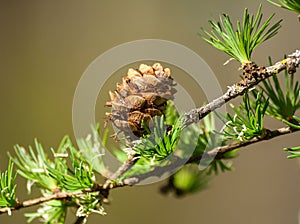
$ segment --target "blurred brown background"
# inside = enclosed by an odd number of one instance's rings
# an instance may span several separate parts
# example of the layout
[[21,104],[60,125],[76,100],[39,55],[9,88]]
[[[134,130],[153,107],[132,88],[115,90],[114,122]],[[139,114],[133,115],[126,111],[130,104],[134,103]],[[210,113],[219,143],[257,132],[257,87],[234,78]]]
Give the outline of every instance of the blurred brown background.
[[[207,20],[224,12],[228,13],[234,18],[241,18],[244,8],[248,7],[252,13],[256,11],[260,1],[213,0],[209,1],[190,0],[186,1],[173,0],[127,1],[81,1],[77,0],[57,1],[15,1],[2,1],[0,3],[0,22],[1,26],[0,49],[0,169],[5,170],[7,163],[7,151],[13,152],[13,145],[17,143],[26,146],[33,143],[35,137],[39,138],[47,150],[52,146],[57,147],[64,134],[72,135],[72,101],[76,86],[85,69],[98,55],[119,44],[139,39],[150,38],[170,40],[187,46],[200,55],[211,67],[222,85],[223,90],[238,79],[237,63],[233,62],[226,66],[221,65],[228,59],[226,55],[212,48],[197,37],[196,33],[202,26],[207,27]],[[275,224],[284,223],[298,223],[298,214],[300,207],[300,183],[298,160],[287,160],[283,147],[299,145],[299,134],[294,134],[243,149],[234,163],[235,170],[221,175],[211,181],[209,189],[203,192],[180,199],[163,196],[158,193],[159,184],[113,190],[111,194],[112,204],[105,207],[108,213],[106,217],[92,216],[88,223],[129,223],[133,224],[144,223],[228,223],[232,224],[269,223]],[[274,60],[278,60],[295,49],[299,48],[300,24],[295,14],[275,7],[263,1],[263,10],[265,17],[276,11],[276,20],[284,17],[283,27],[277,36],[258,48],[254,55],[255,61],[259,64],[267,64],[267,57],[271,54]],[[26,222],[23,213],[33,211],[33,208],[12,213],[12,217],[0,215],[0,223]],[[24,181],[18,180],[18,195],[21,200],[28,199]],[[279,124],[270,121],[269,127],[277,127]],[[97,110],[101,111],[102,105],[97,105]],[[72,223],[72,217],[67,223]]]

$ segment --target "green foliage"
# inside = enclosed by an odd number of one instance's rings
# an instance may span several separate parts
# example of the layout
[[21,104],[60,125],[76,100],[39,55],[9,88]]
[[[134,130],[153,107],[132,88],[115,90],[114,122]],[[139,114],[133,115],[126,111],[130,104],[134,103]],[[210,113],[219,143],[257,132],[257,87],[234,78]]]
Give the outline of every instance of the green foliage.
[[175,149],[179,140],[181,132],[184,127],[182,126],[181,119],[178,119],[169,131],[165,123],[165,118],[156,116],[154,119],[154,123],[153,127],[151,131],[149,130],[147,135],[143,137],[136,141],[133,147],[133,150],[142,157],[146,158],[153,161],[159,161],[164,159],[170,155]]
[[[219,137],[215,132],[215,126],[214,117],[210,114],[203,119],[203,123],[195,124],[186,127],[182,130],[180,135],[172,135],[174,139],[181,137],[179,141],[176,147],[176,156],[183,158],[188,158],[191,156],[201,155],[202,154],[218,147],[225,144],[222,138]],[[150,144],[144,142],[149,140],[148,138],[142,142],[138,140],[138,144],[143,146],[150,145],[150,152],[140,152],[143,153],[149,153],[149,156],[142,156],[134,166],[121,177],[121,179],[130,177],[148,172],[154,165],[158,165],[154,162],[159,160],[154,156],[155,150],[154,152],[153,147],[154,149],[153,138]],[[218,159],[219,160],[208,161],[207,167],[210,167],[203,173],[201,173],[201,179],[207,174],[211,176],[212,172],[207,172],[208,169],[218,174],[220,167],[221,171],[230,170],[231,164]],[[171,121],[176,123],[173,128],[177,126],[178,118],[180,121],[180,117],[176,110],[175,106],[170,104],[167,108],[166,112],[167,110],[165,121]],[[125,153],[120,151],[116,151],[115,154],[120,161],[124,162],[127,157]],[[226,156],[224,156],[224,159],[227,159],[235,157],[238,154],[231,152]],[[156,121],[155,127],[160,127],[161,130],[165,130],[166,127],[162,128],[162,124]],[[156,141],[160,143],[162,138],[157,138]],[[167,152],[173,152],[175,148],[171,147],[173,148]],[[130,150],[132,149],[125,148],[124,151]],[[157,147],[162,147],[162,145],[157,144]],[[189,169],[187,169],[183,172],[187,173]],[[142,148],[142,150],[147,150],[147,148]],[[165,155],[170,155],[170,153],[165,153]],[[195,165],[199,162],[195,162],[194,165]],[[171,139],[170,135],[168,139]],[[171,133],[169,131],[169,136]],[[191,153],[191,149],[193,150]],[[163,159],[164,157],[160,157]]]
[[249,140],[255,137],[264,135],[265,130],[263,126],[264,117],[268,106],[268,100],[264,100],[261,93],[257,94],[255,99],[252,103],[249,96],[247,92],[243,97],[243,101],[239,107],[235,107],[235,106],[231,104],[232,109],[236,113],[232,115],[228,112],[225,117],[221,117],[226,126],[224,130],[220,134],[225,136],[229,140],[233,140],[240,141]]
[[13,164],[11,160],[9,162],[8,169],[4,172],[0,172],[0,178],[1,176],[0,183],[0,208],[5,207],[12,207],[16,205],[17,204],[16,197],[16,184],[14,184],[15,179],[16,177],[16,173],[13,172]]
[[[216,130],[213,114],[209,114],[202,120],[204,124],[192,125],[187,131],[183,133],[182,141],[180,141],[178,147],[185,149],[191,147],[191,141],[197,142],[193,156],[200,155],[205,153],[209,153],[210,151],[226,144],[226,139],[220,136]],[[202,164],[201,162],[202,167],[206,167],[201,174],[202,178],[206,175],[207,177],[213,174],[217,175],[220,171],[223,172],[228,171],[232,169],[232,163],[223,161],[226,160],[231,159],[237,156],[237,150],[225,153],[222,159],[202,158]],[[195,164],[200,162],[198,160]]]
[[292,128],[300,130],[300,118],[296,116],[293,116],[293,121],[294,121],[296,122],[292,123],[286,120],[283,120],[283,122]]
[[41,144],[35,139],[34,144],[35,142],[36,154],[34,148],[30,146],[27,152],[24,147],[17,145],[14,147],[16,155],[16,157],[10,156],[12,160],[18,167],[18,173],[28,181],[28,185],[27,189],[30,193],[32,183],[33,184],[38,184],[42,188],[47,189],[51,191],[57,188],[57,183],[56,179],[52,178],[47,170],[47,167],[52,167],[59,170],[59,167],[56,167],[56,164],[50,161],[44,151]]
[[[297,147],[289,148],[284,148],[284,150],[288,152],[289,154],[290,152],[290,155],[286,157],[289,159],[296,158],[300,157],[300,146],[295,146]],[[291,127],[295,129],[300,130],[300,118],[295,116],[293,116],[294,121],[298,122],[296,123],[298,124],[291,123],[285,120],[283,122],[290,126]]]
[[[12,157],[12,159],[19,168],[18,172],[22,176],[33,183],[39,184],[41,188],[53,191],[60,189],[68,191],[74,191],[92,187],[94,180],[94,175],[92,169],[73,145],[69,137],[67,135],[62,141],[56,153],[52,148],[54,156],[53,162],[48,158],[43,149],[41,144],[35,139],[36,154],[33,148],[29,145],[29,152],[26,152],[24,148],[18,145],[14,148],[17,156],[16,158]],[[69,158],[71,162],[71,169],[68,165],[65,157]],[[29,192],[30,188],[28,188]]]
[[56,158],[55,161],[56,166],[54,168],[46,164],[49,175],[56,180],[57,180],[58,186],[61,189],[72,192],[80,190],[83,190],[87,188],[92,188],[94,184],[95,179],[93,171],[91,166],[86,162],[82,156],[72,144],[68,137],[65,142],[63,147],[67,149],[70,154],[71,167],[68,167],[67,162],[64,158]]
[[232,162],[226,162],[223,160],[230,159],[237,157],[238,154],[237,153],[238,149],[235,150],[230,152],[224,155],[222,161],[221,159],[217,159],[213,160],[207,169],[207,175],[211,175],[213,174],[217,175],[221,172],[232,171],[233,167],[232,166]]
[[[215,125],[213,116],[210,114],[203,119],[203,124],[195,124],[185,128],[181,133],[181,135],[175,138],[181,137],[176,147],[176,156],[183,158],[188,158],[192,156],[200,155],[218,147],[226,143],[215,132]],[[172,182],[177,193],[184,194],[196,192],[205,188],[209,179],[212,174],[217,174],[220,170],[223,172],[227,170],[231,170],[231,163],[228,163],[220,159],[213,159],[207,162],[207,168],[200,171],[197,162],[184,166],[175,174],[173,176]],[[141,157],[135,165],[119,179],[122,179],[142,174],[150,171],[157,160],[151,157],[154,153],[151,151],[150,157]],[[116,151],[115,154],[123,163],[127,158],[125,152]],[[224,155],[224,159],[228,159],[233,158],[237,155],[236,152],[229,152]],[[186,150],[190,150],[195,149],[190,155],[185,154]],[[171,110],[175,110],[175,107],[170,107],[170,113],[168,114],[175,114]],[[158,125],[158,119],[156,122],[156,128]],[[130,150],[127,147],[124,151]],[[145,143],[139,142],[140,145]]]
[[[149,160],[149,159],[144,157],[140,157],[139,159],[134,165],[131,169],[126,172],[120,177],[119,176],[119,180],[122,180],[131,177],[139,175],[144,174],[150,171],[153,166],[158,164],[154,163],[157,161]],[[116,150],[114,151],[114,155],[115,155],[117,159],[123,163],[125,162],[127,158],[127,154],[126,152],[127,150],[131,150],[131,148],[123,148],[124,151]]]
[[208,183],[208,179],[209,179],[206,173],[206,171],[200,171],[197,165],[195,164],[188,164],[181,168],[178,172],[173,175],[173,183],[175,188],[180,191],[181,194],[185,194],[197,192],[206,188]]
[[[181,196],[192,193],[198,192],[206,188],[210,179],[211,179],[212,175],[216,175],[220,172],[223,172],[232,170],[232,163],[224,160],[235,158],[237,154],[238,149],[232,151],[225,154],[222,159],[210,158],[202,158],[200,165],[198,160],[190,164],[184,166],[176,173],[169,180],[171,183],[163,189],[169,190],[171,186],[175,192],[177,196]],[[195,149],[192,156],[197,156],[202,155],[205,153],[210,153],[210,151],[215,149],[226,144],[226,141],[217,134],[213,115],[209,114],[203,119],[203,123],[190,125],[188,128],[186,128],[182,134],[181,140],[178,144],[178,148],[184,151],[190,147],[194,147]],[[197,142],[196,146],[191,142]]]
[[[211,175],[213,174],[217,175],[221,172],[232,171],[233,169],[233,165],[232,161],[226,161],[234,158],[238,156],[238,153],[239,149],[236,149],[223,154],[222,159],[215,159],[210,163],[208,168],[206,169],[207,175]],[[225,142],[222,144],[225,145]]]
[[95,171],[100,174],[106,173],[106,169],[103,162],[103,157],[105,154],[105,148],[104,148],[106,144],[108,136],[108,129],[105,129],[103,133],[102,142],[100,142],[99,132],[96,128],[92,128],[92,134],[89,134],[85,139],[81,139],[77,140],[77,143],[81,153],[82,153],[83,158],[87,161],[88,164],[90,164],[94,171]]
[[102,215],[106,215],[102,206],[102,201],[103,199],[101,195],[97,192],[92,192],[94,193],[86,193],[85,195],[81,196],[76,196],[76,199],[80,205],[80,207],[78,208],[76,216],[81,217],[87,217],[91,214],[94,213]]
[[281,20],[277,22],[269,28],[270,22],[274,15],[273,13],[263,24],[262,21],[261,4],[255,16],[248,13],[248,9],[245,9],[244,13],[243,22],[237,21],[237,31],[234,27],[228,14],[224,14],[220,17],[220,21],[210,20],[209,23],[212,29],[211,33],[207,31],[203,28],[202,29],[203,34],[199,33],[199,36],[205,41],[216,48],[226,53],[241,63],[245,63],[251,61],[251,55],[254,49],[259,45],[265,41],[276,35],[280,27]]
[[[29,145],[29,152],[22,147],[18,145],[15,146],[16,157],[9,156],[15,163],[18,167],[18,173],[22,176],[27,179],[28,183],[27,187],[29,194],[31,191],[31,186],[34,184],[40,188],[43,195],[49,195],[53,191],[60,189],[58,187],[59,183],[56,179],[51,176],[49,170],[50,167],[58,170],[62,170],[66,167],[57,162],[58,158],[55,159],[55,162],[51,161],[47,156],[44,151],[41,144],[35,139],[34,144],[35,142],[36,154],[33,148]],[[65,218],[66,206],[60,201],[51,201],[51,202],[42,203],[42,207],[38,209],[36,213],[30,213],[26,214],[29,223],[36,218],[41,218],[41,222],[50,224],[63,223]],[[68,137],[65,137],[59,147],[57,153],[62,154],[66,153],[65,143],[68,139]]]
[[[213,114],[210,114],[203,118],[203,123],[195,124],[191,125],[185,132],[183,132],[181,140],[178,145],[178,148],[185,150],[193,146],[195,149],[192,156],[195,156],[210,152],[210,151],[215,149],[226,144],[227,139],[222,136],[220,137],[219,133],[216,131],[215,122]],[[209,158],[202,158],[202,166],[207,166],[207,174],[210,175],[213,173],[218,174],[220,167],[222,172],[231,169],[231,163],[226,163],[221,159],[213,159]],[[229,159],[233,158],[237,156],[237,152],[229,152],[224,155],[223,159]],[[192,142],[196,142],[196,145],[192,144]]]
[[214,132],[216,128],[215,127],[214,117],[212,115],[208,115],[203,119],[203,123],[195,124],[191,125],[183,134],[182,139],[179,143],[178,147],[183,149],[187,149],[191,147],[191,143],[196,142],[195,149],[193,155],[198,155],[215,148],[221,145],[221,141],[222,141]]
[[[285,91],[282,87],[276,75],[272,75],[272,79],[268,79],[263,81],[263,86],[260,85],[260,88],[264,91],[263,95],[262,100],[267,102],[267,96],[270,102],[269,106],[266,112],[268,115],[280,120],[290,120],[298,109],[300,108],[300,87],[298,81],[294,82],[294,74],[289,74],[285,70]],[[253,91],[254,94],[257,94],[257,91]]]
[[173,125],[176,121],[177,120],[178,120],[180,116],[178,112],[175,107],[174,103],[173,102],[169,100],[168,102],[167,100],[167,103],[166,108],[164,112],[165,116],[165,121],[167,125]]
[[299,0],[279,0],[279,3],[273,2],[275,1],[267,0],[269,2],[278,7],[282,7],[282,8],[290,10],[295,12],[299,14],[300,14],[300,4]]
[[[173,103],[169,101],[163,117],[155,117],[146,135],[133,143],[133,147],[116,152],[117,156],[123,163],[126,159],[126,151],[134,150],[140,157],[131,169],[120,176],[119,180],[148,172],[162,161],[167,161],[159,165],[170,165],[169,160],[164,159],[174,156],[187,159],[193,156],[202,158],[199,167],[197,162],[184,165],[171,178],[171,186],[183,194],[192,193],[206,188],[209,178],[214,174],[227,171],[232,169],[232,164],[224,161],[236,157],[238,149],[226,153],[220,158],[215,158],[217,148],[225,145],[228,140],[243,141],[265,135],[265,129],[263,125],[265,113],[280,120],[292,128],[300,130],[300,118],[296,117],[295,113],[300,107],[300,90],[299,83],[294,81],[294,74],[289,75],[285,72],[285,94],[275,74],[271,80],[264,81],[260,91],[253,90],[254,99],[249,97],[248,93],[244,94],[243,101],[239,107],[231,106],[235,114],[219,115],[225,124],[225,128],[220,132],[216,131],[214,120],[211,114],[203,118],[203,123],[190,125],[188,128],[183,125],[182,118],[177,111]],[[66,198],[44,202],[36,212],[26,214],[29,223],[37,218],[42,222],[49,224],[63,224],[69,207],[77,208],[76,215],[84,220],[92,213],[105,214],[102,204],[103,196],[96,186],[95,172],[102,174],[106,172],[106,168],[103,162],[108,135],[108,130],[105,131],[102,143],[99,137],[99,126],[86,139],[78,140],[79,152],[69,137],[65,136],[57,150],[51,149],[53,154],[49,158],[40,143],[35,139],[33,147],[29,146],[28,150],[18,145],[14,146],[16,157],[12,156],[7,170],[0,174],[0,208],[18,206],[15,181],[16,175],[13,171],[13,163],[18,167],[17,173],[29,181],[27,187],[30,194],[32,186],[37,186],[44,197],[55,195],[62,193],[67,194]],[[220,21],[210,20],[211,33],[202,28],[202,33],[198,34],[203,40],[232,57],[243,64],[251,61],[251,55],[256,47],[277,34],[281,26],[281,20],[270,26],[274,13],[264,22],[262,21],[261,4],[257,11],[256,15],[248,13],[248,9],[244,10],[243,22],[237,21],[236,29],[227,13],[219,17]],[[279,0],[280,4],[267,0],[273,4],[300,13],[300,5],[298,0]],[[300,146],[283,149],[290,153],[289,158],[295,158],[300,157]]]
[[32,222],[33,220],[38,218],[42,223],[47,224],[64,224],[67,211],[67,207],[69,207],[61,201],[59,200],[54,200],[45,203],[36,211],[38,212],[30,213],[26,213],[24,217],[28,217],[27,222]]
[[[79,207],[77,212],[78,216],[90,214],[92,212],[102,214],[104,214],[102,206],[102,196],[97,192],[86,192],[85,189],[91,189],[94,187],[95,179],[94,173],[92,167],[75,147],[68,136],[65,136],[56,151],[52,148],[53,157],[52,159],[48,158],[39,142],[35,139],[35,150],[30,146],[28,151],[18,145],[15,147],[16,157],[11,157],[14,162],[19,168],[18,173],[29,181],[29,186],[36,184],[39,188],[44,196],[54,194],[61,191],[68,192],[76,192],[83,191],[80,195],[73,196],[67,200],[53,201],[43,203],[41,208],[40,208],[34,213],[25,214],[30,222],[36,218],[41,218],[42,222],[51,224],[64,223],[65,216],[68,207]],[[90,146],[90,140],[82,141],[82,145]]]
[[300,146],[296,146],[298,147],[289,148],[285,148],[283,149],[292,155],[287,156],[288,159],[291,159],[300,157]]

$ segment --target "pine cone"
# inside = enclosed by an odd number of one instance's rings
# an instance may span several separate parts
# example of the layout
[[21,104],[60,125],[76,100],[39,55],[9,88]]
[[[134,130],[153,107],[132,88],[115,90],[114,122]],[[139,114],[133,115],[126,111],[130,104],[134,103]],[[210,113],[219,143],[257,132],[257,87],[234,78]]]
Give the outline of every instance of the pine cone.
[[163,68],[160,63],[155,63],[152,67],[141,63],[138,70],[130,68],[126,77],[124,77],[122,83],[117,85],[116,91],[114,93],[110,91],[109,93],[111,101],[106,103],[106,106],[112,107],[111,113],[106,113],[107,118],[112,122],[114,126],[124,132],[125,136],[132,140],[142,136],[147,133],[147,130],[151,121],[154,116],[162,116],[166,107],[166,101],[174,99],[174,95],[176,91],[174,87],[175,83],[170,75],[170,68]]

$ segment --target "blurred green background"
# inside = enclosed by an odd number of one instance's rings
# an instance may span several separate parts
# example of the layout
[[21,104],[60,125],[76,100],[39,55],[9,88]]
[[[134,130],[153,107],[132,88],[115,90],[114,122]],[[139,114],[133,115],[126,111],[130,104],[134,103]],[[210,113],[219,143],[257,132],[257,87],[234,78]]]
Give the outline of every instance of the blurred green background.
[[[202,57],[211,67],[225,91],[227,86],[238,80],[237,63],[233,62],[226,66],[221,65],[228,59],[226,55],[212,48],[197,37],[196,33],[202,26],[207,27],[207,20],[224,12],[228,13],[234,18],[241,18],[244,8],[248,7],[251,12],[256,12],[259,1],[214,0],[208,1],[191,0],[185,1],[174,0],[112,1],[96,0],[81,1],[77,0],[55,1],[46,0],[42,1],[33,0],[21,1],[0,1],[0,22],[1,26],[0,49],[0,169],[5,170],[7,163],[7,151],[13,152],[13,145],[18,143],[25,146],[32,144],[35,137],[39,138],[48,151],[52,147],[57,147],[64,134],[73,136],[72,123],[72,102],[77,83],[88,65],[100,54],[119,44],[139,39],[152,38],[173,41],[189,47]],[[104,217],[92,216],[88,223],[129,223],[133,224],[144,223],[228,223],[232,224],[269,223],[298,223],[298,214],[300,207],[300,186],[299,165],[297,160],[287,160],[283,147],[299,145],[299,135],[297,133],[243,149],[234,163],[235,170],[221,175],[211,181],[208,190],[181,199],[160,195],[157,190],[161,183],[145,186],[119,189],[111,191],[111,205],[105,206],[108,214]],[[258,64],[267,64],[267,58],[270,54],[275,61],[299,47],[300,25],[295,14],[275,7],[264,1],[263,10],[265,17],[276,11],[276,20],[283,18],[283,26],[278,35],[257,49],[253,57]],[[23,213],[33,211],[33,208],[15,212],[11,218],[5,214],[0,216],[0,223],[26,222]],[[25,190],[25,182],[18,179],[18,195],[21,200],[29,198]],[[102,118],[104,101],[97,104],[97,118]],[[268,122],[270,128],[278,127],[280,123]],[[67,223],[72,223],[74,217],[70,216]]]

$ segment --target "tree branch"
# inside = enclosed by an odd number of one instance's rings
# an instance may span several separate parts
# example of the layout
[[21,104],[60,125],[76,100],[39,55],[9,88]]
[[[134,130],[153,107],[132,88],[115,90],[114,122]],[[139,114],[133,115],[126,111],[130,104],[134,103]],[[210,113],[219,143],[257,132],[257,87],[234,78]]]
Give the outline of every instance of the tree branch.
[[[249,89],[255,86],[262,81],[270,77],[275,74],[277,74],[283,70],[287,68],[289,73],[294,73],[299,65],[300,63],[300,50],[297,50],[291,54],[285,59],[276,63],[272,66],[266,67],[264,72],[258,70],[257,77],[248,77],[241,82],[236,83],[231,86],[229,86],[227,92],[218,98],[214,100],[202,107],[194,109],[184,114],[185,117],[184,124],[188,125],[192,123],[196,123],[198,122],[211,112],[215,110],[223,105],[227,102],[237,97],[242,95]],[[258,68],[261,69],[263,68]]]
[[256,137],[252,139],[223,146],[214,149],[210,151],[206,154],[196,155],[190,158],[187,163],[197,162],[198,161],[205,156],[209,157],[213,156],[217,159],[222,159],[225,153],[229,152],[235,149],[247,146],[256,143],[263,141],[272,139],[273,138],[299,131],[298,129],[293,129],[289,127],[284,127],[272,131],[268,130],[265,130],[267,134],[262,137]]
[[[118,168],[116,172],[112,174],[109,178],[103,185],[104,186],[97,186],[99,187],[108,194],[109,189],[111,189],[117,186],[117,184],[114,180],[118,179],[121,176],[125,173],[138,161],[139,157],[136,157],[136,155],[134,151],[131,151],[128,156],[127,160]],[[77,217],[76,222],[75,220],[74,224],[80,224],[85,223],[87,217],[85,216],[79,216],[81,217]]]
[[[25,201],[12,208],[0,208],[0,214],[7,213],[11,211],[33,206],[49,201],[54,200],[62,200],[70,198],[74,196],[80,195],[86,192],[98,192],[109,189],[113,189],[126,186],[131,186],[137,184],[142,181],[150,177],[157,176],[159,177],[169,170],[177,167],[183,164],[179,158],[178,160],[171,164],[167,166],[163,167],[154,167],[152,171],[135,177],[131,177],[126,179],[121,182],[112,182],[106,187],[103,185],[99,185],[93,189],[85,189],[84,191],[68,192],[59,192],[55,194]],[[284,127],[271,131],[267,131],[267,135],[261,138],[257,137],[250,140],[236,143],[216,148],[212,150],[205,154],[197,155],[190,158],[185,164],[192,163],[199,161],[204,157],[216,156],[217,159],[221,159],[224,154],[235,149],[247,146],[256,143],[263,141],[272,139],[281,136],[299,131],[298,129],[292,129],[289,127]]]
[[[63,200],[74,196],[83,194],[87,192],[101,192],[120,187],[135,185],[143,180],[153,176],[160,176],[170,169],[178,168],[182,163],[179,158],[173,163],[164,167],[155,167],[152,171],[135,177],[128,178],[119,182],[111,181],[117,179],[130,169],[137,161],[138,159],[134,153],[131,153],[125,163],[102,185],[98,185],[93,189],[86,189],[82,191],[70,192],[59,192],[52,195],[42,197],[26,201],[19,203],[14,207],[9,208],[5,207],[0,209],[0,214],[7,213],[14,210],[18,210],[27,207],[29,207],[53,200]],[[210,113],[223,105],[227,102],[235,98],[240,95],[242,95],[249,89],[253,87],[263,80],[286,69],[290,72],[294,72],[299,65],[300,61],[300,50],[297,50],[285,59],[272,66],[265,68],[265,72],[254,78],[244,80],[245,82],[240,82],[230,86],[225,94],[206,105],[200,108],[194,109],[186,113],[185,114],[184,124],[188,125],[192,123],[196,123]],[[257,137],[250,140],[216,148],[205,154],[197,155],[190,158],[187,162],[188,163],[196,162],[200,160],[204,157],[216,156],[217,159],[221,159],[224,154],[234,149],[242,147],[259,142],[270,139],[297,131],[297,130],[286,127],[272,131],[268,131],[266,135],[261,138]]]
[[109,189],[113,188],[115,184],[115,183],[112,181],[117,179],[120,177],[130,169],[138,161],[139,157],[136,157],[136,155],[134,151],[133,151],[131,152],[130,152],[126,161],[120,166],[116,172],[112,174],[108,180],[104,183],[103,188],[104,189]]
[[[299,129],[293,129],[289,127],[284,127],[272,131],[268,130],[266,135],[262,137],[256,137],[250,140],[245,141],[231,144],[226,146],[218,147],[209,151],[208,153],[196,155],[191,157],[185,164],[193,163],[199,161],[203,158],[210,158],[223,159],[224,154],[235,149],[247,146],[252,144],[271,139],[288,134],[299,131]],[[133,177],[128,178],[123,180],[123,185],[119,184],[120,185],[115,187],[126,185],[130,185],[131,186],[139,183],[147,178],[155,176],[160,177],[168,171],[173,169],[178,168],[182,165],[183,159],[176,158],[178,159],[171,164],[163,167],[154,167],[150,172]]]
[[18,203],[15,207],[7,208],[9,207],[0,208],[0,214],[6,213],[14,210],[18,210],[24,208],[33,206],[46,202],[53,200],[61,200],[65,199],[70,198],[73,196],[84,194],[84,192],[91,192],[94,190],[90,189],[86,189],[85,191],[67,192],[59,192],[52,195],[49,195],[41,197],[34,199],[28,200],[21,203]]

